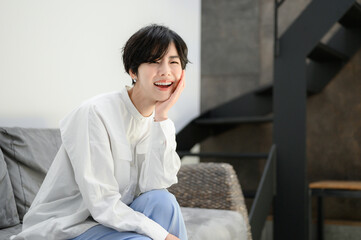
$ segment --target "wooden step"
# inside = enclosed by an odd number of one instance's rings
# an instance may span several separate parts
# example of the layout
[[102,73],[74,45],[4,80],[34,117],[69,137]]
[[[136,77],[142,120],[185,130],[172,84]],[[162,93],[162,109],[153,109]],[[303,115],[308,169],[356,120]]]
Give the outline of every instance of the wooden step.
[[342,181],[328,180],[326,181],[321,181],[313,182],[309,184],[309,188],[314,189],[328,189],[347,190],[351,190],[360,191],[361,189],[361,181]]

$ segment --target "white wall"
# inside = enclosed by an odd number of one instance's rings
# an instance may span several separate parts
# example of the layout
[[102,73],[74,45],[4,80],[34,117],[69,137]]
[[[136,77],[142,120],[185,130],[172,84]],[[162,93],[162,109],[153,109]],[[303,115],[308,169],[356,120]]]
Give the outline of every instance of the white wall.
[[125,73],[121,58],[121,49],[129,37],[140,28],[151,23],[157,23],[166,25],[178,33],[187,43],[189,50],[189,58],[193,64],[188,65],[186,73],[186,87],[180,99],[171,111],[170,116],[174,121],[178,130],[200,113],[200,40],[201,0],[135,0],[131,1],[107,0],[0,0],[0,126],[45,127],[57,127],[60,119],[83,101],[97,94],[121,89],[124,84],[130,85],[130,77]]

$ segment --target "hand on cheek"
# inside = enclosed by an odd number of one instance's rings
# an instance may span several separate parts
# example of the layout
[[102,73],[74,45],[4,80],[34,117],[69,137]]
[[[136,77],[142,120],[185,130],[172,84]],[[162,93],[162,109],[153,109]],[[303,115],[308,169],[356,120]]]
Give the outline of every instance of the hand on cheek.
[[179,97],[185,86],[185,70],[182,70],[182,73],[180,78],[174,91],[169,98],[165,101],[161,102],[157,102],[156,106],[155,107],[155,115],[154,120],[157,121],[162,121],[167,119],[168,118],[167,114],[171,107],[176,103],[179,98]]

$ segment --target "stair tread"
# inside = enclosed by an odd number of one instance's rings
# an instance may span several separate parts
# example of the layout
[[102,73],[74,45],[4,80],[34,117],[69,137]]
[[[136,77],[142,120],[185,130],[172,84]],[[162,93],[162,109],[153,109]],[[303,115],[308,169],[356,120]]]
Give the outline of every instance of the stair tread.
[[353,5],[345,14],[339,21],[340,24],[347,28],[361,28],[361,5],[355,2]]
[[219,152],[206,152],[194,153],[187,151],[177,151],[177,152],[181,157],[186,156],[190,156],[209,157],[214,157],[233,158],[266,158],[268,157],[268,153],[239,153]]
[[325,180],[327,181],[322,181],[314,182],[310,183],[309,186],[312,189],[330,189],[349,190],[356,190],[360,191],[361,189],[361,181],[343,181],[329,180]]
[[242,190],[243,192],[244,198],[246,198],[250,199],[255,198],[257,191],[255,190]]
[[236,117],[208,118],[202,118],[195,120],[195,123],[198,124],[217,125],[215,124],[228,124],[247,123],[254,123],[271,122],[273,121],[273,117],[267,116],[253,116],[251,117]]
[[320,62],[340,61],[346,61],[350,58],[345,54],[340,52],[335,49],[332,48],[323,43],[318,43],[314,49],[309,53],[308,58],[309,58],[315,61]]
[[255,90],[255,94],[261,94],[259,95],[266,94],[272,94],[273,92],[273,83],[269,84],[268,84],[259,88],[260,89]]

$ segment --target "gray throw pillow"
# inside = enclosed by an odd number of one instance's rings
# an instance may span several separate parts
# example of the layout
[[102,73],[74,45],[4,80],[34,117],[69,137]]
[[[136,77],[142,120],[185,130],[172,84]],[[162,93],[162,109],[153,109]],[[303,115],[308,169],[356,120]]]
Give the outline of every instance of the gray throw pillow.
[[15,225],[19,223],[19,218],[15,202],[13,191],[10,180],[9,175],[7,170],[7,166],[4,160],[3,154],[0,148],[0,205],[0,229],[10,227]]
[[36,195],[51,164],[61,144],[60,130],[56,129],[42,129],[20,128],[0,128],[0,147],[4,155],[5,162],[7,163],[8,171],[13,190],[20,221],[22,221],[23,217],[29,208]]

